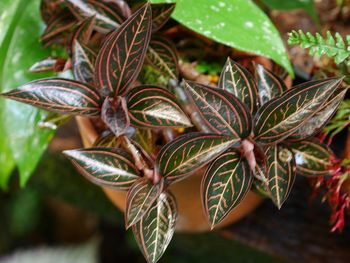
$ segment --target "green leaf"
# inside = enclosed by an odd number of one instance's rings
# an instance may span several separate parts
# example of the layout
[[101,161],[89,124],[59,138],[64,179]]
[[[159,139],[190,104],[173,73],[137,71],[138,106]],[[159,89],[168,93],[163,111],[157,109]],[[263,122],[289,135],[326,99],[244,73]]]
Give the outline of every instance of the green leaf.
[[96,17],[95,31],[96,30],[103,33],[107,33],[111,30],[119,27],[121,22],[124,20],[108,6],[100,1],[88,0],[87,1],[81,0],[64,0],[65,3],[73,14],[80,20],[82,20],[94,16]]
[[327,80],[311,81],[295,87],[289,90],[281,96],[270,101],[262,106],[258,111],[255,117],[255,126],[254,128],[255,140],[261,143],[275,143],[283,140],[293,133],[316,113],[329,98],[340,84],[343,79],[335,78],[325,79]]
[[137,127],[152,128],[175,127],[191,127],[192,125],[189,119],[177,103],[174,95],[166,89],[154,86],[140,86],[132,89],[127,95],[127,107],[128,107],[131,124]]
[[89,180],[98,185],[110,187],[120,191],[128,191],[134,182],[140,178],[140,174],[135,166],[132,157],[122,149],[114,148],[96,147],[98,148],[93,148],[64,151],[64,153],[72,162],[79,172]]
[[167,183],[173,183],[182,180],[198,169],[202,167],[214,159],[231,146],[238,142],[238,140],[227,136],[195,132],[182,135],[166,145],[160,150],[156,160],[156,166],[162,176],[164,176]]
[[151,18],[151,9],[148,3],[138,10],[116,30],[114,31],[108,36],[98,54],[96,62],[95,79],[96,83],[101,90],[102,95],[106,96],[113,95],[121,95],[137,77],[141,69],[150,39],[152,23]]
[[327,124],[339,107],[345,96],[347,89],[337,89],[334,93],[328,100],[320,109],[316,114],[315,114],[297,130],[292,135],[287,138],[291,141],[302,140],[312,136],[320,132],[323,127]]
[[[45,57],[50,56],[50,50],[46,50],[40,47],[39,38],[40,33],[43,29],[43,24],[38,14],[39,6],[39,1],[31,0],[10,0],[0,1],[0,8],[1,12],[0,19],[0,91],[4,92],[29,81],[39,77],[44,77],[48,75],[30,73],[28,70],[33,63]],[[6,179],[16,163],[20,174],[20,182],[21,186],[25,185],[47,145],[53,135],[53,131],[46,129],[40,129],[37,125],[43,118],[46,115],[30,106],[0,99],[0,129],[1,133],[0,140],[0,173],[3,186],[6,184]]]
[[133,226],[133,233],[140,249],[148,262],[153,263],[157,262],[161,257],[165,251],[171,240],[175,230],[175,226],[177,218],[177,210],[175,198],[170,192],[163,192],[149,210],[138,223]]
[[265,152],[267,159],[267,168],[268,166],[266,177],[267,181],[266,184],[266,188],[271,198],[279,210],[287,198],[291,190],[295,180],[296,175],[295,170],[295,164],[293,154],[289,149],[284,146],[280,145],[275,145],[267,148]]
[[111,133],[107,134],[103,134],[94,142],[93,147],[103,147],[114,148],[118,148],[120,144],[120,142],[115,134]]
[[73,74],[75,79],[84,83],[93,83],[94,71],[94,65],[96,57],[96,53],[86,46],[87,45],[81,44],[78,40],[74,42],[72,49],[72,60]]
[[151,5],[152,11],[152,31],[154,32],[159,30],[169,19],[171,14],[175,8],[175,4],[170,3],[167,3],[163,4],[153,4]]
[[101,99],[99,95],[92,86],[71,80],[58,78],[49,78],[45,79],[41,79],[30,82],[6,93],[1,94],[1,96],[38,107],[50,111],[65,114],[91,116],[95,116],[100,114],[100,107]]
[[148,63],[153,67],[166,76],[171,79],[177,79],[179,74],[178,62],[178,58],[176,49],[173,43],[166,38],[158,36],[151,38],[150,44],[147,51],[147,56],[146,58]]
[[151,181],[146,178],[140,178],[134,183],[128,192],[126,199],[125,224],[127,228],[134,225],[140,221],[149,210],[160,195],[162,193],[164,184],[164,180],[161,180],[159,184],[154,185]]
[[118,96],[114,98],[107,97],[104,102],[102,106],[101,113],[101,118],[110,130],[118,137],[125,133],[130,124],[130,120],[128,115],[128,111],[126,103],[125,98]]
[[314,138],[314,139],[305,140],[300,142],[295,142],[289,145],[289,146],[294,154],[297,167],[297,173],[306,176],[327,176],[333,174],[333,161],[335,160],[335,156],[329,147],[322,143],[318,140]]
[[224,134],[232,136],[235,138],[244,138],[250,135],[252,128],[252,118],[250,113],[246,106],[237,98],[227,91],[210,87],[205,85],[193,82],[185,82],[185,90],[191,102],[191,104],[195,106],[197,111],[200,115],[205,123],[210,129],[212,131],[219,134]]
[[258,107],[258,94],[256,85],[253,76],[249,72],[249,71],[244,68],[240,65],[232,60],[233,59],[228,58],[222,70],[218,85],[218,87],[230,92],[234,95],[248,107],[251,113],[255,113]]
[[266,14],[261,10],[250,0],[223,0],[219,1],[197,0],[174,0],[170,1],[160,0],[151,0],[152,3],[171,2],[176,3],[176,7],[172,17],[187,27],[216,41],[243,51],[249,52],[268,57],[274,60],[279,64],[286,68],[291,75],[293,75],[293,71],[288,59],[288,55],[278,32]]
[[272,99],[277,97],[281,95],[287,90],[287,88],[284,82],[276,75],[270,71],[266,69],[261,65],[257,64],[255,67],[257,82],[258,89],[259,93],[260,103],[261,107],[263,105]]
[[221,155],[210,164],[203,178],[201,186],[202,200],[206,214],[213,228],[223,220],[244,198],[250,189],[253,179],[252,173],[246,160],[242,156],[240,150],[231,148]]

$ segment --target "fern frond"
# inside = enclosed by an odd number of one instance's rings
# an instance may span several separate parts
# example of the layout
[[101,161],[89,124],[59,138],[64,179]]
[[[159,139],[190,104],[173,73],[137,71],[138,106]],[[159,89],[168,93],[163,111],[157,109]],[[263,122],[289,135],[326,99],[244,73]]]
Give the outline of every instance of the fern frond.
[[335,63],[338,65],[343,62],[350,66],[350,59],[349,61],[350,53],[350,34],[346,38],[346,43],[339,33],[335,33],[334,37],[328,30],[325,38],[318,33],[313,36],[310,32],[305,33],[301,30],[298,31],[293,31],[288,34],[289,38],[288,43],[292,45],[300,45],[301,47],[309,50],[310,55],[315,56],[320,56],[325,55],[329,57],[334,58]]

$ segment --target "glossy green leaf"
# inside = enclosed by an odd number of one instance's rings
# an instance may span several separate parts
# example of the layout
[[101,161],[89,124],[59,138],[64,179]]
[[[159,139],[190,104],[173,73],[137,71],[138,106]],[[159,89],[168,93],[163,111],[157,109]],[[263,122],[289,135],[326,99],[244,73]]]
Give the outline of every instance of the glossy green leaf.
[[281,95],[287,90],[287,88],[284,82],[276,75],[270,71],[266,69],[261,65],[257,64],[255,67],[257,82],[258,89],[259,93],[260,103],[261,107],[263,105],[272,99],[277,97]]
[[289,135],[288,140],[293,141],[298,141],[312,136],[320,132],[321,130],[327,123],[336,112],[340,104],[343,100],[347,91],[346,89],[337,89],[334,93],[328,100],[320,109],[317,113],[313,115],[310,119],[290,136]]
[[79,172],[89,180],[96,184],[122,191],[127,191],[137,180],[141,178],[139,172],[135,166],[132,157],[124,150],[116,148],[110,148],[99,147],[95,148],[92,148],[64,151],[64,153],[72,162]]
[[84,83],[93,83],[94,73],[94,65],[96,57],[96,55],[94,51],[93,51],[85,45],[80,43],[79,41],[75,41],[73,45],[73,49],[72,60],[73,74],[75,79]]
[[250,189],[253,179],[252,173],[247,162],[241,154],[240,150],[232,148],[222,154],[210,164],[203,178],[201,188],[202,200],[206,214],[213,228],[223,220],[244,198]]
[[130,124],[130,120],[128,115],[128,111],[125,99],[119,96],[114,98],[108,97],[106,98],[102,106],[101,113],[101,118],[104,122],[117,137],[121,136],[121,135],[125,134],[126,131]]
[[[29,81],[41,77],[49,76],[47,75],[30,73],[28,70],[34,62],[51,55],[50,51],[42,48],[38,40],[44,26],[38,13],[40,1],[28,0],[1,0],[0,6],[0,91],[4,92]],[[53,135],[52,130],[38,128],[36,124],[44,118],[45,114],[30,106],[10,101],[6,101],[0,98],[0,167],[0,180],[5,188],[6,182],[13,167],[17,165],[20,176],[20,185],[24,186],[38,162],[42,154]]]
[[296,171],[295,164],[293,154],[289,149],[284,146],[280,145],[275,145],[267,148],[265,152],[267,159],[267,165],[268,167],[266,175],[267,178],[266,187],[271,198],[279,210],[287,198],[291,190],[295,180],[296,174],[295,169]]
[[45,119],[39,122],[38,125],[41,128],[45,128],[55,130],[59,127],[71,120],[72,116],[68,115],[63,115],[58,113],[52,112],[50,112]]
[[119,141],[117,136],[116,135],[112,133],[107,133],[109,134],[103,134],[93,143],[93,147],[103,147],[114,148],[118,148],[120,144],[120,141]]
[[258,94],[256,85],[253,76],[249,72],[249,71],[244,68],[240,65],[234,61],[232,59],[228,58],[222,70],[218,85],[218,87],[230,92],[234,95],[241,101],[246,104],[251,113],[255,113],[258,107]]
[[255,140],[261,143],[269,143],[282,141],[294,132],[317,112],[333,93],[340,84],[342,80],[338,78],[332,78],[324,80],[311,81],[295,87],[289,90],[280,97],[274,99],[263,105],[258,111],[255,117],[255,126],[254,128]]
[[182,180],[191,174],[191,173],[207,164],[214,159],[231,146],[238,142],[238,140],[227,136],[194,132],[182,135],[166,145],[160,150],[156,160],[156,165],[161,175],[164,176],[168,183],[173,183]]
[[98,54],[96,62],[95,80],[101,91],[102,95],[106,96],[111,95],[121,95],[137,77],[141,69],[150,39],[152,22],[151,19],[151,9],[148,3],[138,10],[116,30],[110,34],[104,43]]
[[182,24],[196,32],[223,44],[242,50],[271,58],[287,69],[290,74],[294,74],[289,61],[287,53],[280,36],[277,30],[266,14],[251,0],[222,0],[218,1],[198,0],[173,0],[169,1],[163,0],[151,0],[152,3],[172,2],[177,4],[172,17]]
[[297,173],[306,176],[327,176],[333,174],[333,161],[335,160],[335,156],[331,149],[316,139],[311,139],[298,142],[294,142],[289,146],[294,154],[297,168]]
[[151,5],[152,11],[152,31],[154,32],[159,30],[169,19],[171,15],[175,8],[175,4],[171,3],[166,3],[162,4],[153,4]]
[[28,104],[50,111],[65,114],[92,116],[100,115],[100,103],[101,99],[98,93],[94,89],[94,88],[86,84],[71,80],[56,78],[43,79],[32,81],[6,93],[0,94],[4,97],[7,98]]
[[175,198],[171,193],[166,191],[161,194],[149,210],[138,223],[133,226],[133,233],[140,249],[148,262],[155,263],[159,260],[165,251],[171,240],[175,230],[175,226],[177,218],[177,208]]
[[147,51],[147,56],[146,58],[148,63],[164,75],[171,79],[177,79],[179,74],[178,62],[178,58],[176,49],[173,43],[166,38],[158,36],[156,37],[152,37],[151,41]]
[[154,185],[151,181],[146,178],[140,178],[134,183],[128,192],[126,199],[125,224],[127,228],[134,225],[141,220],[161,194],[163,190],[164,180],[161,180],[159,184]]
[[252,118],[249,111],[242,102],[229,92],[221,89],[214,88],[193,82],[185,82],[185,90],[189,97],[191,104],[195,106],[197,111],[200,115],[205,123],[213,132],[220,134],[224,134],[232,136],[235,138],[244,138],[250,135],[252,128]]
[[148,127],[152,128],[173,127],[190,127],[192,125],[189,119],[177,103],[174,95],[166,89],[154,86],[140,86],[132,89],[127,95],[127,105],[129,112],[131,124],[137,127]]
[[100,1],[90,0],[84,1],[86,0],[65,0],[65,3],[73,14],[80,20],[82,20],[94,16],[96,17],[96,21],[95,28],[98,32],[107,33],[113,29],[118,28],[123,19],[108,6]]

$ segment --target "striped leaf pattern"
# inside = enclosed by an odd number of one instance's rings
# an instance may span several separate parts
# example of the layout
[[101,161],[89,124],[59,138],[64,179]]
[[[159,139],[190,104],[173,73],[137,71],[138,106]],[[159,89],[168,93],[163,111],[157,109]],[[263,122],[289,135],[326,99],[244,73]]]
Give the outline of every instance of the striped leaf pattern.
[[165,251],[171,240],[175,230],[175,226],[177,218],[177,210],[176,201],[173,195],[169,192],[165,190],[159,197],[153,205],[138,223],[133,226],[133,233],[142,252],[148,262],[153,263],[157,262],[161,257]]
[[164,75],[171,79],[177,79],[179,74],[178,62],[178,58],[176,49],[173,43],[166,38],[158,36],[151,38],[150,44],[147,51],[147,56],[146,58],[148,63]]
[[80,43],[77,39],[73,45],[73,50],[72,48],[73,54],[72,53],[73,74],[75,79],[84,83],[93,83],[94,73],[94,65],[96,57],[96,56],[95,52],[85,45]]
[[251,113],[255,113],[257,109],[258,105],[258,94],[256,85],[253,76],[243,67],[229,58],[228,58],[224,66],[219,80],[218,87],[227,91],[234,95],[248,107]]
[[230,137],[216,134],[210,134],[194,132],[195,133],[189,133],[178,137],[174,140],[163,147],[158,154],[156,161],[156,165],[159,170],[160,174],[164,176],[167,183],[173,183],[182,180],[198,169],[202,167],[214,159],[231,146],[238,142],[238,139],[234,139]]
[[24,103],[32,105],[50,111],[65,114],[75,115],[94,116],[99,115],[101,99],[99,94],[90,86],[76,81],[58,78],[52,78],[48,79],[42,79],[30,82],[6,93],[1,94],[1,96]]
[[306,122],[296,130],[297,131],[287,138],[291,141],[299,141],[307,138],[319,133],[322,129],[328,122],[335,113],[343,100],[347,91],[346,89],[337,89],[334,93],[322,107]]
[[111,33],[103,45],[98,54],[96,62],[95,79],[97,85],[101,88],[101,92],[103,96],[124,94],[123,93],[127,88],[136,78],[141,69],[150,39],[151,29],[152,23],[150,5],[147,3],[122,24],[119,29]]
[[161,180],[160,184],[155,185],[150,181],[146,178],[140,178],[134,183],[128,192],[126,199],[125,223],[127,228],[134,225],[141,220],[144,216],[149,210],[160,195],[162,193],[164,180]]
[[55,57],[49,57],[37,62],[30,67],[29,71],[32,72],[37,73],[53,71],[54,72],[62,72],[65,68],[67,61],[66,59]]
[[137,170],[131,157],[128,153],[121,149],[102,147],[98,147],[94,148],[63,151],[64,153],[72,162],[79,172],[89,180],[98,185],[110,187],[117,190],[126,191],[141,177],[139,171]]
[[277,207],[280,209],[282,205],[287,198],[291,190],[295,180],[296,175],[295,170],[295,164],[293,154],[289,149],[284,146],[278,144],[267,148],[265,153],[267,157],[267,177],[266,188],[271,198]]
[[311,81],[293,88],[289,90],[280,97],[274,99],[263,105],[258,111],[255,117],[255,126],[254,128],[255,140],[261,143],[276,143],[286,138],[294,132],[317,112],[333,93],[341,82],[341,79],[333,78],[325,80]]
[[132,89],[127,95],[127,105],[129,112],[131,123],[133,126],[140,127],[156,128],[169,127],[190,127],[192,125],[189,119],[177,103],[174,95],[164,88],[153,86],[140,86]]
[[276,75],[270,71],[266,69],[261,65],[257,64],[255,67],[256,76],[259,96],[261,106],[263,105],[272,99],[277,97],[283,94],[287,89],[287,88],[284,82]]
[[332,174],[333,170],[333,161],[335,158],[335,156],[331,149],[317,139],[313,138],[299,142],[294,142],[289,146],[294,154],[297,169],[297,173],[298,173],[304,176],[327,176]]
[[253,179],[252,173],[246,160],[241,156],[241,152],[236,149],[230,148],[211,163],[206,172],[203,178],[201,188],[202,200],[206,214],[213,228],[223,220],[244,198],[250,189]]
[[83,44],[87,45],[90,39],[93,32],[94,27],[96,23],[96,17],[95,16],[89,17],[82,21],[79,26],[72,35],[71,39],[72,43],[72,47],[75,43],[75,41],[78,41]]
[[109,97],[106,98],[102,106],[101,113],[101,117],[104,122],[114,134],[118,137],[124,134],[125,134],[126,131],[130,124],[130,120],[128,114],[128,110],[126,104],[126,102],[124,98],[118,96],[118,97],[113,98]]
[[151,5],[152,11],[152,31],[154,32],[159,30],[169,19],[171,15],[175,8],[175,4],[173,3],[164,3],[160,4],[153,4]]
[[244,138],[250,135],[252,128],[252,118],[250,113],[243,103],[233,95],[227,91],[210,87],[194,82],[185,82],[185,89],[189,97],[191,102],[196,108],[205,123],[210,128],[212,132],[233,136],[235,138]]
[[96,18],[96,22],[94,28],[98,31],[102,33],[107,33],[113,29],[118,28],[123,19],[107,5],[100,1],[90,0],[64,0],[67,6],[74,15],[80,20],[95,16]]

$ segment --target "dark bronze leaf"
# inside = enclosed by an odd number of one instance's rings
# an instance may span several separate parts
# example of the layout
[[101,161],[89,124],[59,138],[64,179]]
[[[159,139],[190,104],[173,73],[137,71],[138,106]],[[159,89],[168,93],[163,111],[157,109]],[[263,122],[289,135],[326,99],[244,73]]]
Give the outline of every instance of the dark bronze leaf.
[[72,48],[73,54],[72,53],[73,74],[75,79],[84,83],[93,83],[94,73],[94,65],[96,58],[96,53],[88,47],[86,45],[82,44],[77,40],[76,40],[73,45],[73,50]]
[[175,8],[175,4],[173,3],[163,3],[161,4],[153,4],[151,5],[152,11],[152,31],[154,32],[159,30],[169,19],[171,15],[171,14]]
[[219,81],[218,87],[227,91],[231,93],[237,97],[240,101],[247,105],[251,113],[255,113],[257,109],[258,105],[258,97],[257,88],[253,76],[243,67],[229,58],[228,58],[223,68]]
[[207,164],[214,159],[231,146],[237,143],[240,140],[230,137],[216,134],[196,133],[190,133],[180,136],[163,147],[158,154],[156,161],[156,165],[161,175],[164,176],[167,183],[173,183],[182,180],[191,174],[191,173]]
[[165,251],[171,240],[175,230],[175,226],[177,218],[177,208],[174,196],[169,191],[164,191],[157,199],[149,210],[138,223],[135,224],[132,229],[136,240],[143,254],[148,262],[155,263],[159,260]]
[[93,143],[93,147],[102,147],[113,148],[117,148],[119,147],[121,142],[120,142],[119,138],[114,135],[116,134],[110,133],[106,133],[108,134],[103,134]]
[[99,94],[91,86],[72,80],[56,78],[51,78],[49,79],[42,79],[30,82],[6,93],[0,94],[4,97],[41,108],[50,111],[64,114],[77,115],[94,116],[99,115],[101,99]]
[[146,53],[150,38],[151,30],[151,14],[150,5],[146,4],[132,15],[129,19],[124,22],[119,29],[111,33],[100,50],[97,57],[96,63],[95,80],[101,89],[102,96],[116,95],[114,94],[120,95],[124,93],[128,87],[137,77],[141,69]]
[[101,117],[102,119],[112,132],[118,137],[124,134],[125,134],[126,131],[130,124],[130,120],[128,115],[128,111],[125,99],[119,96],[114,98],[109,97],[105,98],[105,100],[102,106],[101,113]]
[[140,127],[160,128],[165,127],[190,127],[192,125],[189,119],[177,103],[174,95],[166,89],[154,86],[140,86],[132,89],[127,95],[127,105],[129,112],[131,123],[133,126]]
[[90,39],[95,25],[96,23],[96,17],[94,16],[90,17],[89,17],[82,21],[78,27],[72,35],[71,46],[74,46],[75,42],[75,41],[79,41],[81,44],[88,45]]
[[134,225],[140,221],[149,210],[160,195],[162,193],[164,184],[164,179],[158,184],[155,185],[150,181],[146,178],[140,178],[134,183],[128,192],[126,199],[125,224],[127,228]]
[[255,126],[254,128],[255,140],[261,143],[274,143],[279,142],[291,135],[315,114],[329,98],[340,84],[343,79],[335,78],[325,80],[311,81],[293,88],[284,93],[281,97],[276,98],[263,105],[258,111],[255,117]]
[[31,66],[30,71],[35,73],[48,72],[52,71],[53,72],[60,72],[64,71],[66,66],[67,60],[62,58],[53,57],[49,57],[37,62]]
[[243,138],[247,137],[251,134],[252,126],[252,118],[250,113],[244,104],[232,94],[225,90],[210,87],[194,82],[185,82],[185,89],[192,103],[196,108],[205,123],[210,128],[212,132],[229,135],[235,138]]
[[171,79],[177,79],[179,74],[178,62],[178,58],[176,49],[173,43],[166,38],[158,36],[151,38],[150,44],[147,51],[147,62],[156,69],[164,75]]
[[223,220],[244,198],[250,189],[253,179],[252,172],[249,167],[248,163],[242,156],[240,151],[236,149],[231,148],[222,154],[210,164],[203,178],[201,188],[202,200],[206,214],[213,228]]
[[89,180],[98,185],[110,187],[117,190],[123,191],[127,191],[137,180],[141,178],[139,172],[135,166],[131,156],[122,149],[98,147],[94,148],[64,151],[64,153],[72,162],[79,172]]

